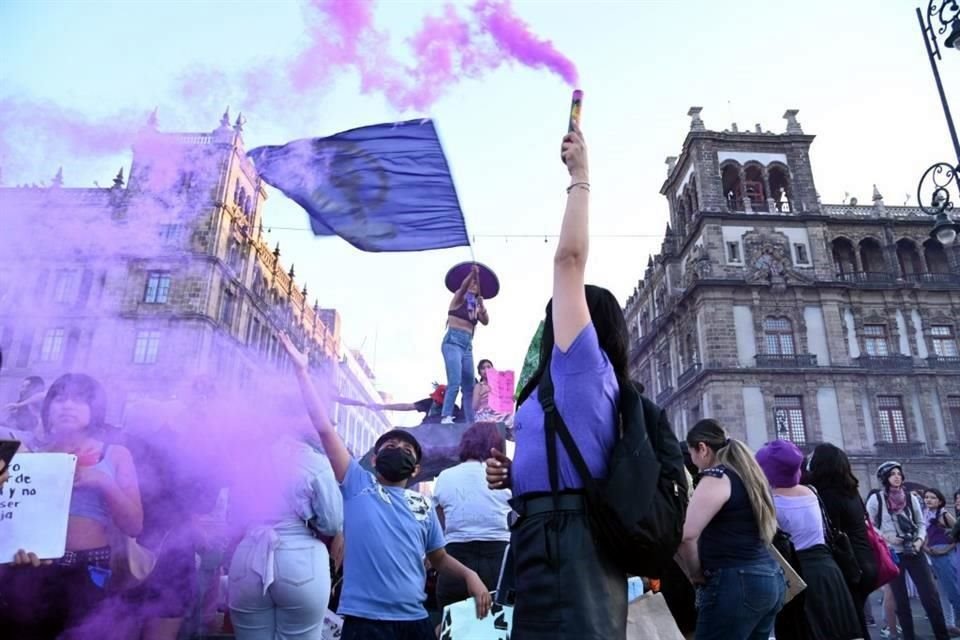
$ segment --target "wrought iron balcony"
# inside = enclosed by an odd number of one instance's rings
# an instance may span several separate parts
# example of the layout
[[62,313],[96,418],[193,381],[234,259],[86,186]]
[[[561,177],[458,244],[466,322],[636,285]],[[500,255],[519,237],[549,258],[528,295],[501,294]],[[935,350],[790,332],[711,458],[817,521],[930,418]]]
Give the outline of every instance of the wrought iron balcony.
[[667,387],[657,394],[656,398],[656,402],[661,405],[666,403],[670,399],[674,393],[674,389],[671,387]]
[[868,272],[840,272],[835,275],[838,281],[856,284],[863,284],[867,283],[880,284],[886,284],[895,282],[895,276],[887,272]]
[[956,441],[949,441],[945,443],[948,450],[954,457],[960,455],[960,442]]
[[904,277],[907,281],[922,284],[938,284],[955,285],[960,284],[960,279],[955,273],[920,273],[906,274]]
[[929,368],[943,369],[960,370],[960,357],[956,356],[931,356],[927,358]]
[[702,369],[701,363],[697,362],[694,362],[677,378],[677,387],[682,387],[696,376]]
[[878,455],[891,459],[899,459],[926,455],[928,451],[925,443],[921,442],[893,442],[877,441],[875,444],[875,449]]
[[759,368],[796,368],[817,367],[817,356],[814,354],[756,354],[756,366]]
[[860,367],[870,369],[875,369],[896,370],[900,371],[913,369],[913,361],[912,357],[900,354],[895,354],[891,355],[862,355],[855,359]]

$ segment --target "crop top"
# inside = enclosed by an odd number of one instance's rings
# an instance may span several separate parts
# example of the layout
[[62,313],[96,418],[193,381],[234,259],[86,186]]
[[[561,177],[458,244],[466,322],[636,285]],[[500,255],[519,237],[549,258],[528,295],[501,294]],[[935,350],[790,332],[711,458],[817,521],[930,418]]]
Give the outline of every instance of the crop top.
[[461,305],[448,311],[448,315],[467,321],[474,325],[478,324],[478,318],[477,307],[475,298],[471,301],[470,297],[468,296]]
[[[75,487],[72,493],[69,511],[70,516],[89,518],[108,527],[112,521],[112,516],[104,495],[98,490],[91,487]],[[106,451],[109,445],[105,445],[101,458],[92,468],[100,471],[114,478],[117,474],[114,465],[106,458]]]

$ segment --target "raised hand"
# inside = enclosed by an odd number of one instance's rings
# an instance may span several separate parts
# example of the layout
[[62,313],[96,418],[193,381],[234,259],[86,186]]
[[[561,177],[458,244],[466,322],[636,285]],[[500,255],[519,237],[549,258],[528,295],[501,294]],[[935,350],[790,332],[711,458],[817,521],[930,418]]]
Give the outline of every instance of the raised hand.
[[588,156],[586,144],[579,128],[575,128],[575,130],[566,134],[563,139],[561,150],[561,157],[569,172],[572,179],[578,182],[589,182],[589,175]]
[[307,354],[299,350],[293,343],[289,336],[286,332],[280,332],[278,336],[281,343],[294,365],[299,369],[306,370],[309,363],[309,359]]

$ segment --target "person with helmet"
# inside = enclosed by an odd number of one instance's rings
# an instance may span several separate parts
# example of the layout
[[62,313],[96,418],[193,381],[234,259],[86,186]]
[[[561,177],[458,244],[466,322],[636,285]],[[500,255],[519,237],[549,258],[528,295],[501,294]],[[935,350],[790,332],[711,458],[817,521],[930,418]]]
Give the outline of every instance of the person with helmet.
[[887,461],[879,466],[876,474],[882,489],[868,498],[867,509],[869,517],[893,551],[900,568],[900,574],[890,584],[896,605],[897,617],[903,632],[903,640],[915,640],[914,624],[906,584],[907,573],[915,585],[922,605],[930,622],[936,640],[947,640],[949,636],[939,596],[927,561],[921,552],[926,538],[926,526],[920,500],[905,489],[902,465],[895,461]]

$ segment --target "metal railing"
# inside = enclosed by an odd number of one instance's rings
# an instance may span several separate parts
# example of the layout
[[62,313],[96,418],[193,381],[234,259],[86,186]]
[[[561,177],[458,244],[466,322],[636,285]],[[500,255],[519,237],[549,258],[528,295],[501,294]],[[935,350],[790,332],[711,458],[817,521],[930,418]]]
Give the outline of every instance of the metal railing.
[[889,355],[862,355],[854,359],[860,367],[869,369],[906,370],[912,370],[913,366],[913,361],[912,357],[900,354],[893,354]]
[[677,387],[682,387],[696,376],[702,369],[702,365],[698,362],[693,362],[683,373],[678,376],[677,383]]
[[927,363],[930,368],[943,369],[960,369],[960,357],[956,356],[935,356],[927,357]]
[[895,282],[895,276],[887,272],[874,272],[865,271],[861,272],[837,272],[836,279],[841,282],[854,283],[860,284],[867,283],[876,283],[883,284]]
[[817,367],[817,356],[814,354],[758,354],[755,356],[757,368],[791,368]]
[[877,441],[875,444],[875,450],[881,457],[885,457],[893,459],[900,459],[908,457],[922,456],[927,455],[928,451],[926,443],[920,442],[893,442]]

